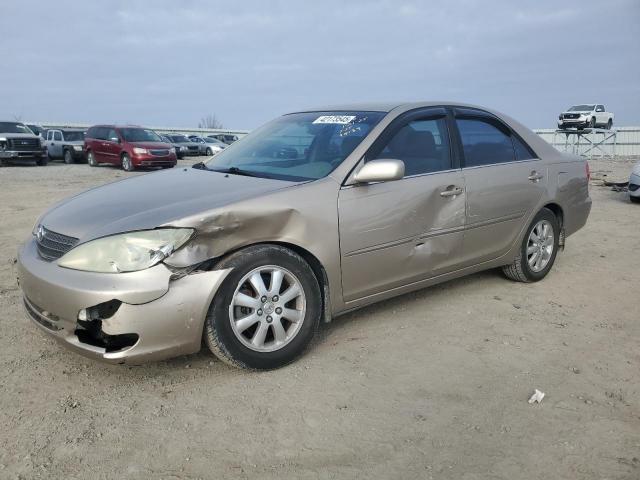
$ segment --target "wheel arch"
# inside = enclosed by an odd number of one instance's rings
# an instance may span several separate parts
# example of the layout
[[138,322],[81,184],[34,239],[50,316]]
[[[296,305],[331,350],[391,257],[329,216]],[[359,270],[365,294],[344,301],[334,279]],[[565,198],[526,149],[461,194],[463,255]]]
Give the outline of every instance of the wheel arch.
[[564,221],[564,211],[560,205],[554,202],[551,202],[544,205],[543,208],[547,208],[549,210],[555,215],[558,220],[560,231],[559,245],[562,250],[565,244]]

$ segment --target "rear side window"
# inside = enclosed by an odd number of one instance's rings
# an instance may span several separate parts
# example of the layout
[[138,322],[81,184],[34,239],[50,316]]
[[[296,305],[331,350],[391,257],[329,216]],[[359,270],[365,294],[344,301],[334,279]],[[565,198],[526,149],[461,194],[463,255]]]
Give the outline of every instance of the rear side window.
[[490,122],[482,119],[477,118],[467,119],[456,119],[463,146],[465,161],[465,166],[468,167],[510,162],[515,161],[515,154],[511,136]]
[[448,133],[445,118],[418,119],[408,122],[396,132],[382,149],[370,159],[393,159],[402,160],[405,165],[405,176],[409,176],[435,172],[452,169],[451,162]]
[[522,141],[514,135],[512,135],[512,139],[516,157],[516,160],[527,160],[537,158],[534,152]]
[[54,134],[54,140],[57,141],[62,141],[62,135],[60,131],[55,131]]

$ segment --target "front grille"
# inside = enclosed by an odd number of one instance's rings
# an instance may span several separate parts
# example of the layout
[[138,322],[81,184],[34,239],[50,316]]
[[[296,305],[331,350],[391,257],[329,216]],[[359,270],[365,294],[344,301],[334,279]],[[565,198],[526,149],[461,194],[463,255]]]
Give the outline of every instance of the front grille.
[[189,146],[188,149],[193,152],[194,151],[198,151],[199,149],[199,147],[197,146]]
[[150,150],[151,155],[158,156],[165,156],[169,155],[169,150],[163,149],[165,150]]
[[37,245],[40,256],[47,261],[51,261],[60,258],[77,244],[78,239],[51,231],[40,225],[37,232]]
[[11,138],[7,140],[7,146],[9,150],[18,151],[26,151],[41,150],[41,145],[39,138]]
[[578,114],[564,114],[563,118],[564,117],[566,119],[577,119],[581,116]]

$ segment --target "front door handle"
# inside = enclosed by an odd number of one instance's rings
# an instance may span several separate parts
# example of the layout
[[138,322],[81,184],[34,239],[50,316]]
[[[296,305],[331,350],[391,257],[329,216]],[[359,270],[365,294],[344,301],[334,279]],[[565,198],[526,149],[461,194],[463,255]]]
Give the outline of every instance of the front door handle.
[[440,196],[443,197],[449,197],[459,195],[463,193],[463,189],[460,187],[454,185],[450,185],[444,190],[440,192]]
[[533,182],[537,182],[544,177],[543,176],[543,175],[536,172],[537,171],[532,171],[528,179]]

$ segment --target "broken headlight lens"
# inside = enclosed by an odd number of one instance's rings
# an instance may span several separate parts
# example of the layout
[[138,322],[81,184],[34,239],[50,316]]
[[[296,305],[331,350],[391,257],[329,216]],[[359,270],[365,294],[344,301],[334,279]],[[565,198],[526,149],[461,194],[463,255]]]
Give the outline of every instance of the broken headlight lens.
[[164,228],[152,230],[137,231],[100,238],[77,246],[60,258],[58,265],[67,268],[78,270],[105,273],[120,273],[137,271],[149,268],[162,261],[183,245],[192,237],[194,230],[186,228]]

